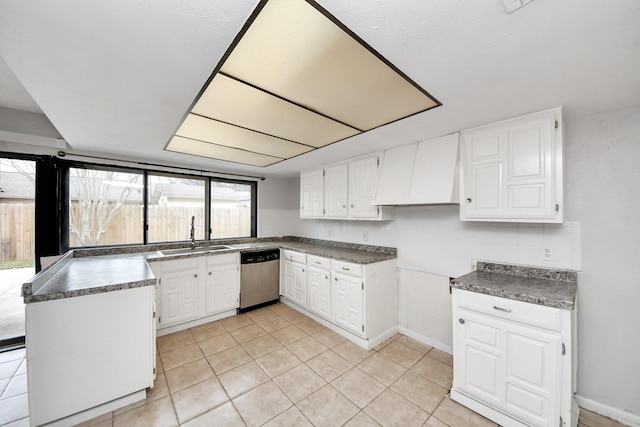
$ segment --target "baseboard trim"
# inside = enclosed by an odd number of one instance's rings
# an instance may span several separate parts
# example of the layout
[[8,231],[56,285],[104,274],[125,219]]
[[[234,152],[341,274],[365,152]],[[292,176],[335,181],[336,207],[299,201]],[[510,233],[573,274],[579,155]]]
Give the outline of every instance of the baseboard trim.
[[579,406],[584,409],[598,414],[612,419],[632,427],[640,427],[640,415],[638,415],[595,401],[576,394],[575,398]]
[[438,349],[445,352],[449,354],[453,354],[452,346],[447,345],[415,332],[403,327],[399,327],[398,330],[400,333],[416,340],[422,343]]

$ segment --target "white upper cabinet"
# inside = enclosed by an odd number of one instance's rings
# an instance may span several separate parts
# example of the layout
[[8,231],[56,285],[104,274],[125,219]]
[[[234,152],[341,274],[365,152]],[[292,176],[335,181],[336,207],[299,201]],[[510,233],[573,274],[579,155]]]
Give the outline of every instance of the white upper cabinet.
[[470,221],[535,222],[563,223],[563,160],[562,109],[557,108],[461,132],[461,181],[460,190],[461,199],[460,219]]
[[325,167],[324,186],[324,196],[325,216],[329,218],[343,218],[347,216],[348,212],[348,173],[349,167],[348,163],[341,163]]
[[323,186],[324,178],[324,170],[321,168],[303,172],[301,173],[300,184],[300,200],[301,204],[300,211],[300,217],[322,217],[324,208],[323,204],[324,198],[324,190]]
[[310,170],[301,172],[300,185],[301,210],[300,218],[315,218],[361,220],[389,220],[393,218],[393,208],[388,207],[382,208],[372,204],[377,181],[381,155],[377,153],[328,165],[321,169]]
[[375,187],[378,175],[378,170],[380,162],[380,155],[376,154],[351,160],[349,163],[348,198],[348,214],[350,218],[376,218],[379,213],[379,208],[371,203],[375,192]]
[[385,151],[384,158],[378,181],[376,194],[373,201],[376,205],[409,205],[432,204],[459,203],[458,191],[459,139],[459,133],[455,133],[417,143],[409,144]]

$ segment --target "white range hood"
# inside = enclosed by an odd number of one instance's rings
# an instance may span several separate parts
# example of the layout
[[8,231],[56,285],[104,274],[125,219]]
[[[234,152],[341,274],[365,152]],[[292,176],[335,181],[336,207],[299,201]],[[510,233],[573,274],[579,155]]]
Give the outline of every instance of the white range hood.
[[376,194],[372,202],[375,205],[413,205],[436,204],[459,204],[459,132],[452,134],[420,142],[402,146],[385,151],[379,176]]

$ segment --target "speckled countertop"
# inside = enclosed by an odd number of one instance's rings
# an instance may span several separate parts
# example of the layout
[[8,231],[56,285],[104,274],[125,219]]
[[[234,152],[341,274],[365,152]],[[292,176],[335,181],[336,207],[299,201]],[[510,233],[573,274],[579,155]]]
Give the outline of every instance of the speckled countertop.
[[476,271],[451,280],[451,286],[455,288],[531,303],[557,308],[571,310],[575,308],[577,289],[577,273],[570,271],[508,265],[503,264],[478,262]]
[[85,249],[70,251],[49,268],[40,272],[22,287],[24,302],[31,303],[119,290],[151,285],[155,284],[156,279],[149,266],[149,262],[197,257],[209,254],[218,254],[273,249],[288,249],[319,256],[362,264],[368,264],[397,258],[396,248],[354,244],[293,237],[265,239],[242,239],[216,243],[230,247],[212,252],[204,249],[199,249],[192,252],[166,255],[161,252],[186,246],[185,245],[167,244],[163,245]]

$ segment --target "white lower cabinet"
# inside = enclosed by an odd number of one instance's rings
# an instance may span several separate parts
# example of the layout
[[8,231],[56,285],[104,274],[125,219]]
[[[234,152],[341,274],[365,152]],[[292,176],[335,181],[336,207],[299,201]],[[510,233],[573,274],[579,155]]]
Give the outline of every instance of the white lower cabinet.
[[150,265],[157,278],[157,305],[159,313],[156,325],[157,329],[173,332],[193,326],[197,323],[214,320],[216,315],[234,310],[239,307],[240,274],[239,269],[239,252],[231,253],[152,262]]
[[332,305],[331,297],[330,260],[325,258],[308,255],[307,279],[309,299],[308,309],[312,312],[326,319],[331,319],[331,309]]
[[189,259],[163,261],[162,265],[162,271],[159,282],[160,288],[159,296],[160,302],[160,312],[159,323],[163,326],[169,326],[197,318],[200,311],[198,306],[201,289],[201,258],[188,258]]
[[[281,279],[281,295],[285,303],[293,303],[293,307],[364,348],[371,349],[398,331],[397,307],[397,283],[395,267],[395,259],[363,265],[283,250],[282,264],[283,272]],[[305,285],[307,299],[303,301],[296,290]],[[307,264],[301,263],[303,256]],[[306,275],[296,273],[306,271]]]
[[577,422],[577,408],[572,408],[574,385],[572,374],[572,316],[574,312],[460,290],[453,288],[454,356],[454,375],[451,398],[502,425],[527,426],[575,426]]
[[214,314],[239,307],[240,278],[238,253],[213,256],[207,256],[206,297],[206,306],[205,310],[207,315]]
[[307,304],[306,254],[304,254],[288,250],[283,250],[283,255],[281,258],[281,265],[284,272],[283,276],[284,286],[280,286],[284,291],[283,295],[290,301],[295,303],[305,308]]
[[51,425],[66,426],[75,425],[145,398],[146,389],[153,386],[155,374],[156,344],[154,321],[154,308],[155,286],[145,286],[134,288],[26,304],[26,355],[30,425]]

